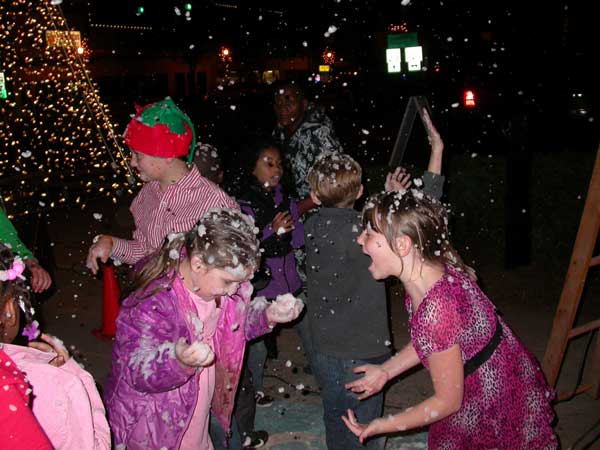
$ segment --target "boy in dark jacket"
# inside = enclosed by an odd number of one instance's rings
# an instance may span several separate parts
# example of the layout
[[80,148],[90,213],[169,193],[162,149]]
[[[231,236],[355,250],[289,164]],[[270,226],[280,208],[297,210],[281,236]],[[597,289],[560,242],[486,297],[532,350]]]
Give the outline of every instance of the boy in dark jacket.
[[[320,387],[325,413],[326,442],[329,450],[372,449],[384,449],[385,438],[371,439],[363,446],[345,426],[340,418],[349,409],[353,409],[360,423],[367,423],[381,415],[383,406],[383,394],[379,393],[361,401],[344,386],[360,376],[352,370],[363,364],[380,364],[389,358],[391,345],[384,283],[374,281],[368,270],[371,261],[355,241],[362,231],[361,214],[353,209],[355,201],[362,195],[363,187],[361,183],[362,170],[359,164],[348,155],[334,152],[322,155],[311,169],[308,176],[312,200],[322,207],[304,223],[307,266],[307,318],[312,342],[311,364]],[[440,175],[443,143],[428,116],[426,124],[432,148],[428,169],[422,180],[424,193],[437,198],[441,197],[444,178]],[[400,168],[386,177],[385,190],[407,189],[411,183],[409,175]]]

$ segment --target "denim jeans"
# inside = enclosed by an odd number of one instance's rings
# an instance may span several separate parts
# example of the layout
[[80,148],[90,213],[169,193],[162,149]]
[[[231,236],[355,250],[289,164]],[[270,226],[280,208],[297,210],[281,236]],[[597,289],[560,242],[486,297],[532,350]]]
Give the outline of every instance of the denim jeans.
[[328,450],[347,450],[358,449],[380,450],[384,448],[386,440],[385,436],[369,439],[363,446],[358,439],[346,426],[341,419],[342,415],[346,415],[347,409],[353,410],[359,423],[367,423],[381,416],[383,409],[383,392],[379,393],[363,400],[358,400],[357,395],[346,389],[344,384],[364,376],[360,374],[354,374],[352,369],[365,364],[381,364],[388,359],[389,355],[363,360],[349,360],[332,357],[313,350],[311,361],[313,366],[313,372],[320,386],[324,412],[324,421],[326,432],[326,441]]
[[231,428],[231,435],[229,439],[227,448],[224,447],[225,433],[218,420],[211,414],[210,418],[209,433],[215,450],[242,450],[242,444],[240,435],[236,421],[232,419]]
[[304,303],[305,307],[297,321],[295,321],[294,328],[298,334],[301,340],[302,346],[305,354],[307,365],[312,366],[312,361],[313,347],[312,338],[309,321],[307,318],[308,310],[307,301],[307,297],[305,291],[296,297],[301,299]]
[[264,373],[264,368],[267,357],[267,349],[264,340],[264,336],[252,341],[247,344],[247,364],[252,376],[252,381],[255,391],[263,391]]

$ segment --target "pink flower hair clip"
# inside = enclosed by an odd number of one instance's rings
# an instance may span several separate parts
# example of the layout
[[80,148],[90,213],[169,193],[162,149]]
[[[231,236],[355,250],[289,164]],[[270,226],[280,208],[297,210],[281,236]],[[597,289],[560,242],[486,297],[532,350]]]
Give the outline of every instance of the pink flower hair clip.
[[0,281],[12,281],[18,278],[25,280],[24,276],[22,275],[25,269],[25,265],[22,260],[19,256],[15,256],[11,268],[4,270],[0,270]]

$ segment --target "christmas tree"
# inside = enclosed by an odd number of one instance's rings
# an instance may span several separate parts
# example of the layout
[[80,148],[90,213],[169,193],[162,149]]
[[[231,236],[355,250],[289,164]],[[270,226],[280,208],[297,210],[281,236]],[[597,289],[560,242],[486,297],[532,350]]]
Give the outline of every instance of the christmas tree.
[[0,129],[0,191],[5,208],[11,216],[43,212],[57,207],[77,204],[84,208],[91,200],[105,195],[117,202],[117,197],[129,191],[128,179],[131,175],[116,124],[111,123],[109,110],[101,101],[96,87],[86,66],[88,50],[78,31],[70,29],[60,6],[56,0],[3,0],[0,4]]

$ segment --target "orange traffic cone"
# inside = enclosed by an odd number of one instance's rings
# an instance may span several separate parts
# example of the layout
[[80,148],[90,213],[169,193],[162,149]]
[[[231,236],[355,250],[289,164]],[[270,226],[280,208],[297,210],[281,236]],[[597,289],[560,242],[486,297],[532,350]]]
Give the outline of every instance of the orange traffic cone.
[[103,296],[102,319],[102,324],[100,329],[93,330],[92,334],[96,337],[103,340],[112,340],[116,332],[116,321],[119,311],[119,304],[120,290],[113,265],[107,264],[103,266]]

